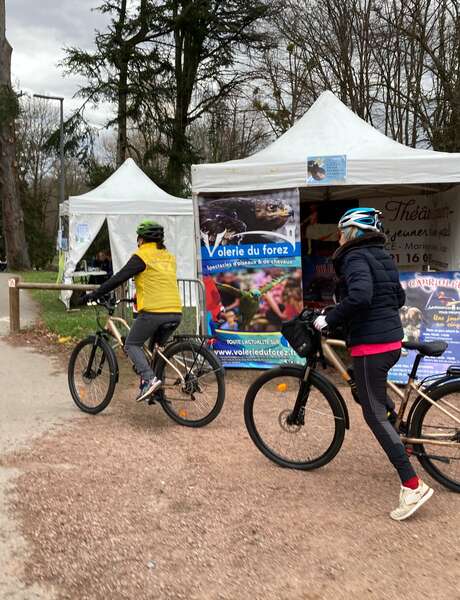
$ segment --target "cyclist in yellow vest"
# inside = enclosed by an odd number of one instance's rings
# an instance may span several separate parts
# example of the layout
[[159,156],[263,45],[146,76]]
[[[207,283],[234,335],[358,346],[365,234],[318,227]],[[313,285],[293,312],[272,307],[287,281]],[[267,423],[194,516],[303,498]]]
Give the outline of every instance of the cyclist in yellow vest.
[[145,342],[154,335],[162,323],[180,322],[182,310],[177,281],[175,257],[164,246],[164,228],[154,221],[144,221],[137,227],[137,249],[124,267],[95,291],[85,295],[83,302],[90,302],[106,294],[134,276],[138,314],[126,339],[125,349],[141,379],[140,390],[137,401],[146,400],[163,384],[154,374],[142,349]]

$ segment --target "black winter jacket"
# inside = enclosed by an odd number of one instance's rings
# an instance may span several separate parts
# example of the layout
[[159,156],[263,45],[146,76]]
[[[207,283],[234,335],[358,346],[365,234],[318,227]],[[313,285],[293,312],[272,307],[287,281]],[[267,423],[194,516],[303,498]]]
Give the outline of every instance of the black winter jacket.
[[385,239],[384,234],[372,233],[346,243],[334,253],[333,262],[339,281],[339,304],[325,316],[329,328],[333,329],[341,325],[347,328],[347,342],[349,346],[364,344],[395,342],[403,339],[403,331],[399,314],[399,310],[405,301],[405,293],[401,286],[397,269],[391,257],[384,247]]

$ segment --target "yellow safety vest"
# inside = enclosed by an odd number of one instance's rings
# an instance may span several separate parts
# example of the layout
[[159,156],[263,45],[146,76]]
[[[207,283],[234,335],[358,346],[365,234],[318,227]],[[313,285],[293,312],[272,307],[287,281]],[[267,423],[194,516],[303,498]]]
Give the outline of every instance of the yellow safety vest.
[[134,277],[136,289],[138,311],[157,313],[182,313],[182,308],[177,284],[176,265],[176,258],[165,249],[158,249],[156,242],[143,243],[134,254],[141,258],[146,265],[145,270]]

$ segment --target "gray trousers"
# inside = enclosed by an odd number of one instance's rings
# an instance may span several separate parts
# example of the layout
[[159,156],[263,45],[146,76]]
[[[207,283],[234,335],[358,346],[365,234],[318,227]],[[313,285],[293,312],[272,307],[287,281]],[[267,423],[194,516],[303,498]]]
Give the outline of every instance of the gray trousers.
[[127,337],[125,343],[125,349],[129,357],[133,363],[137,372],[143,380],[147,381],[153,378],[154,374],[145,356],[143,349],[144,343],[155,334],[158,328],[165,323],[175,322],[179,325],[181,318],[181,314],[175,313],[156,313],[140,312],[135,320]]

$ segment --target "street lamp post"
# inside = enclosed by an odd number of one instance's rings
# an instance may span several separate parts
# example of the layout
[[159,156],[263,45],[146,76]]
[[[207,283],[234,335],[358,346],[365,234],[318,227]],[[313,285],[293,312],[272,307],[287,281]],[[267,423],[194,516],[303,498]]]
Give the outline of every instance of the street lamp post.
[[65,175],[64,152],[64,116],[63,107],[64,97],[51,96],[38,94],[33,94],[34,97],[49,100],[58,100],[60,103],[60,192],[59,196],[61,205],[65,200]]

